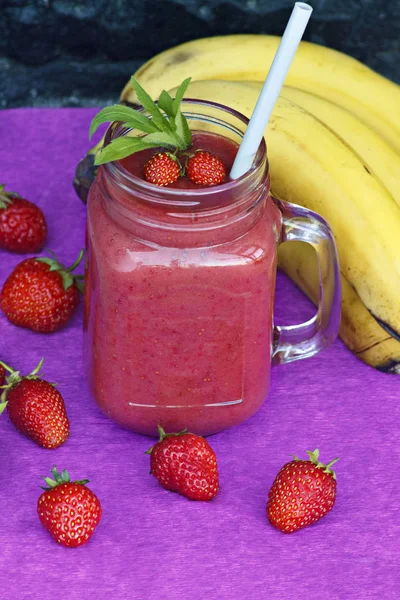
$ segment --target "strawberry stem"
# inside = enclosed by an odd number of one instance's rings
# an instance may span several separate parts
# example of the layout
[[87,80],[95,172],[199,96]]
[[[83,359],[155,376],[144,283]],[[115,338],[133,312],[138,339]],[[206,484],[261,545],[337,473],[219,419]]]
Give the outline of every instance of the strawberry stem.
[[56,256],[52,251],[47,249],[46,251],[54,258],[41,257],[36,259],[38,262],[42,262],[46,264],[50,267],[50,271],[57,271],[60,275],[62,279],[63,283],[63,287],[66,292],[75,282],[79,292],[83,293],[83,286],[80,280],[82,276],[78,275],[74,275],[71,273],[80,263],[84,255],[84,249],[81,250],[75,262],[71,266],[67,268],[58,260]]
[[0,365],[4,368],[11,373],[14,371],[14,370],[5,363],[2,361],[0,361]]
[[330,467],[334,465],[339,459],[339,457],[337,457],[334,459],[328,463],[327,462],[326,468],[330,469]]
[[[315,449],[314,451],[306,451],[309,457],[309,461],[317,467],[322,469],[326,473],[332,475],[333,478],[336,479],[336,473],[330,468],[340,459],[337,457],[331,461],[329,463],[325,464],[319,461],[319,449]],[[303,460],[294,455],[294,460],[297,461]]]
[[65,269],[65,270],[67,273],[71,273],[81,262],[84,255],[84,249],[81,249],[80,253],[79,253],[78,257],[75,261],[70,267]]
[[71,482],[69,472],[65,470],[63,470],[60,475],[55,465],[50,469],[54,479],[47,477],[42,477],[46,483],[48,487],[41,487],[41,489],[46,490],[52,489],[64,483],[72,483],[84,485],[90,482],[88,479],[78,480]]
[[13,387],[22,381],[22,377],[20,375],[20,371],[15,371],[11,369],[1,362],[0,364],[6,368],[7,368],[11,375],[6,376],[6,385],[3,385],[1,388],[3,391],[0,397],[0,402],[6,402],[7,396],[11,388]]
[[5,184],[1,184],[0,187],[0,209],[4,209],[8,207],[12,202],[13,198],[20,198],[19,194],[18,194],[14,192],[6,192],[5,189]]
[[78,290],[82,295],[84,292],[84,275],[75,275],[74,278],[75,283],[77,288],[78,288]]
[[[168,437],[179,436],[183,435],[187,433],[187,428],[178,433],[166,433],[165,431],[159,423],[157,428],[159,435],[159,439],[157,443],[161,442]],[[154,447],[154,444],[152,447],[145,452],[145,454],[151,454]]]
[[5,402],[8,394],[10,390],[18,384],[24,379],[33,380],[38,379],[37,375],[38,375],[43,365],[44,361],[44,356],[35,368],[30,374],[21,377],[20,371],[16,371],[9,367],[4,363],[0,360],[0,364],[9,371],[10,375],[6,376],[6,385],[0,387],[0,389],[4,389],[0,397],[0,402]]
[[159,441],[161,442],[166,437],[166,433],[165,431],[159,423],[158,425]]
[[42,357],[42,358],[36,367],[27,377],[27,378],[32,379],[36,378],[36,376],[39,372],[44,362],[44,357]]

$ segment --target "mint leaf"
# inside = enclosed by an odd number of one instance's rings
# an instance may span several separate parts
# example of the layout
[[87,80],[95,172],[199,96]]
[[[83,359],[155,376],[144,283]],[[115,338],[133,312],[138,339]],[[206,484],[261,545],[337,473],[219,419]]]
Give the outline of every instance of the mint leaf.
[[164,117],[160,110],[149,95],[136,80],[134,77],[131,77],[131,81],[138,100],[145,110],[147,112],[152,116],[153,121],[160,131],[172,131],[168,122]]
[[132,108],[120,105],[115,105],[106,107],[99,112],[93,119],[90,126],[89,139],[90,139],[99,126],[101,124],[105,122],[122,121],[128,126],[136,128],[146,133],[152,133],[159,130],[158,128],[148,117]]
[[100,152],[96,156],[95,161],[95,165],[98,165],[124,158],[135,152],[149,148],[156,147],[160,144],[156,143],[145,143],[145,138],[137,138],[124,136],[115,139],[108,145],[102,148]]
[[177,136],[171,133],[159,132],[158,133],[154,133],[146,135],[143,139],[147,143],[153,143],[158,146],[165,146],[174,148],[180,145],[180,141]]
[[173,98],[169,94],[169,93],[163,90],[160,95],[158,102],[158,106],[166,113],[172,131],[176,133],[176,128],[175,119],[173,115]]
[[171,96],[164,90],[163,90],[160,95],[158,101],[158,105],[168,116],[172,115],[173,111],[173,100]]
[[187,78],[182,82],[177,91],[172,105],[172,116],[176,117],[178,113],[182,99],[190,83],[191,79],[192,78]]
[[116,121],[122,122],[125,128],[132,128],[147,134],[140,137],[133,137],[124,135],[113,140],[107,146],[102,148],[95,156],[95,166],[124,158],[138,151],[150,148],[163,147],[184,150],[191,144],[192,136],[186,119],[180,111],[180,104],[191,80],[190,78],[185,79],[179,87],[174,98],[164,89],[161,93],[157,105],[136,79],[132,76],[131,81],[138,100],[142,104],[144,113],[123,105],[115,105],[102,109],[91,121],[89,137],[93,135],[101,123]]
[[175,118],[176,128],[176,132],[179,137],[182,141],[182,145],[181,149],[185,149],[192,144],[192,135],[190,130],[186,119],[182,113],[179,110]]

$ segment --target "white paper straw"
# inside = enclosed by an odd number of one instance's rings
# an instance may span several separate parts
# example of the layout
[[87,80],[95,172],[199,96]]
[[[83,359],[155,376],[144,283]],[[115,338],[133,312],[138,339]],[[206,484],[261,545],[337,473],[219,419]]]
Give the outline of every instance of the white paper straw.
[[277,51],[244,135],[230,173],[231,179],[237,179],[248,171],[252,165],[267,124],[279,95],[285,79],[312,12],[312,7],[306,3],[296,2]]

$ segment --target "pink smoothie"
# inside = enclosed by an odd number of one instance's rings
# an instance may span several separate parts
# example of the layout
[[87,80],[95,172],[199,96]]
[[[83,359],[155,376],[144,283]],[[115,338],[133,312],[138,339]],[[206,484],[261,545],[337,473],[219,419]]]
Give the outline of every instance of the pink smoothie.
[[[214,213],[208,218],[209,205],[204,206],[194,192],[188,199],[203,209],[203,226],[188,232],[175,232],[183,217],[196,225],[199,215],[186,207],[151,206],[137,195],[105,186],[105,172],[101,168],[91,189],[88,206],[88,259],[85,304],[85,349],[87,374],[92,394],[103,411],[118,423],[139,433],[156,435],[158,422],[168,431],[181,430],[186,427],[192,432],[207,435],[240,423],[255,413],[266,398],[269,382],[276,266],[276,244],[280,228],[280,213],[266,190],[255,209],[250,197],[250,206],[237,219],[233,213],[228,215],[233,223],[227,227],[222,216],[221,229],[211,227]],[[193,137],[194,148],[200,147],[220,156],[229,170],[237,150],[236,144],[224,137],[200,132]],[[123,167],[141,179],[145,162],[155,150],[135,154],[121,162]],[[217,205],[210,207],[224,214],[229,198],[222,193]],[[177,189],[200,188],[184,178],[173,186]],[[171,227],[159,232],[154,224],[159,219]]]

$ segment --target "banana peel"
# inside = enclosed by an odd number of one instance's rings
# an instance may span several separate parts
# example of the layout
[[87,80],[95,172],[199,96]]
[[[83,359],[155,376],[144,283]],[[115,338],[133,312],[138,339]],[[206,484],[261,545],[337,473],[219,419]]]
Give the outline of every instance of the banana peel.
[[[339,335],[347,347],[360,359],[367,364],[381,371],[400,375],[400,337],[392,330],[378,320],[366,307],[351,284],[341,272],[342,300],[342,315]],[[290,242],[279,247],[278,254],[278,265],[316,306],[318,302],[319,284],[318,266],[314,248],[302,242]],[[303,277],[306,271],[308,277]]]

